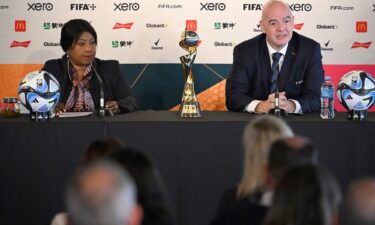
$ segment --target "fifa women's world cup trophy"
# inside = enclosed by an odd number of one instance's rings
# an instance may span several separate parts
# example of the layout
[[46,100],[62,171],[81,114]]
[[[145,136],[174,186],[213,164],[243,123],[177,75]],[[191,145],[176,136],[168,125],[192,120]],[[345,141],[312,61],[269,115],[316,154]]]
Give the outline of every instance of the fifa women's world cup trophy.
[[197,100],[194,89],[194,83],[193,79],[192,68],[197,52],[197,47],[199,40],[197,33],[193,31],[185,29],[185,30],[179,43],[180,47],[187,51],[189,54],[184,55],[180,57],[180,59],[185,77],[185,83],[182,96],[182,100],[180,106],[179,113],[181,117],[201,117],[201,112],[199,103]]

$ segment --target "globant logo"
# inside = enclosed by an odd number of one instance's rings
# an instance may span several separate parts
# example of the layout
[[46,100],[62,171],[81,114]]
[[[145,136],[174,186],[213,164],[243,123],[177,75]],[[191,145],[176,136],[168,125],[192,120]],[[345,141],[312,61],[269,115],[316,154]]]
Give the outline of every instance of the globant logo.
[[290,9],[294,12],[310,12],[312,9],[312,5],[310,4],[301,4],[297,3],[295,4],[291,4],[289,5]]
[[151,46],[151,49],[154,50],[163,50],[163,47],[161,46],[159,46],[160,38],[158,40],[154,42],[154,46]]
[[18,47],[22,47],[27,48],[31,42],[32,41],[22,41],[24,42],[13,41],[10,46],[10,48]]
[[45,30],[58,29],[62,27],[63,27],[64,23],[52,22],[44,22],[43,25],[43,29]]
[[299,30],[301,30],[304,24],[305,23],[298,23],[300,24],[295,24],[294,27],[294,29]]
[[46,47],[59,47],[60,45],[60,43],[54,42],[45,42],[42,44]]
[[122,29],[120,28],[127,29],[131,29],[131,27],[132,27],[134,23],[132,22],[130,23],[123,24],[121,23],[115,23],[115,24],[112,29]]
[[368,49],[372,43],[371,41],[369,42],[362,43],[358,42],[354,42],[351,47],[352,49],[355,48],[364,48]]
[[120,3],[118,4],[114,3],[114,7],[115,5],[114,11],[138,11],[140,9],[140,5],[137,3]]
[[112,42],[112,48],[128,47],[132,47],[132,46],[134,42],[135,41],[119,41],[115,40],[113,41]]
[[146,26],[146,28],[166,28],[169,26],[166,24],[159,24],[151,23],[147,23]]
[[333,48],[328,47],[330,43],[331,40],[326,41],[328,42],[323,43],[324,45],[324,47],[321,47],[321,50],[324,51],[333,51]]
[[223,11],[227,8],[226,7],[225,3],[215,3],[209,2],[211,3],[200,3],[201,7],[200,11],[204,10],[207,11]]
[[243,11],[258,11],[262,10],[263,5],[261,4],[243,4]]
[[36,11],[52,11],[53,9],[53,4],[51,3],[27,3],[28,7],[27,11],[31,11],[29,10]]
[[96,6],[95,4],[70,4],[70,10],[72,11],[76,10],[74,11],[84,11],[95,10]]
[[235,43],[231,42],[214,42],[214,46],[217,47],[231,47],[235,46]]
[[236,25],[236,23],[230,22],[215,22],[214,25],[214,29],[226,29],[230,30],[229,29],[233,30],[235,25]]
[[336,25],[317,25],[316,28],[319,29],[338,29],[338,26]]

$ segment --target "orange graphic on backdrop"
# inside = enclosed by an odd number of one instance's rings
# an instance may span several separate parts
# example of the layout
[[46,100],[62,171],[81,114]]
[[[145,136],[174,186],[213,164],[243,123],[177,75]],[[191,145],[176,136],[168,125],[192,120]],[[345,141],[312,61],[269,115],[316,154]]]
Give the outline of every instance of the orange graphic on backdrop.
[[41,69],[43,65],[41,64],[0,64],[0,100],[4,97],[14,97],[18,96],[18,87],[21,80],[28,73],[32,71],[39,70]]
[[[225,88],[226,80],[224,80],[220,82],[205,90],[197,95],[197,99],[200,105],[201,110],[204,111],[227,111],[227,109],[225,103]],[[181,105],[176,106],[169,110],[171,111],[178,111],[180,106]]]

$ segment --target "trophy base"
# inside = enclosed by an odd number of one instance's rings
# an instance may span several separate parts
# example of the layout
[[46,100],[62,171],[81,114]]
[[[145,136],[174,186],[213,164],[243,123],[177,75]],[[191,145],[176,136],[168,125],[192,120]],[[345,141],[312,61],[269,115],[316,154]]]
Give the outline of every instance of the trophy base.
[[179,111],[180,117],[185,118],[194,118],[201,117],[201,112],[199,102],[182,102],[180,106],[180,110]]
[[366,110],[357,111],[359,110],[353,110],[348,112],[348,120],[357,121],[367,121],[368,111]]

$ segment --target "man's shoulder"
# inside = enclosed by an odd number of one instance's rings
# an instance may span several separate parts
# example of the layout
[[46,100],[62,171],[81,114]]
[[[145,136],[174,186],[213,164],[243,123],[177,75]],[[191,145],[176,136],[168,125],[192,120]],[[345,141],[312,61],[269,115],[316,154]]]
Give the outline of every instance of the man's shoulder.
[[240,43],[235,47],[239,48],[249,48],[258,47],[265,39],[265,34],[261,33],[263,34],[260,34],[250,39],[244,41]]
[[319,43],[313,39],[303,35],[296,32],[293,32],[292,42],[296,42],[301,47],[315,46]]

